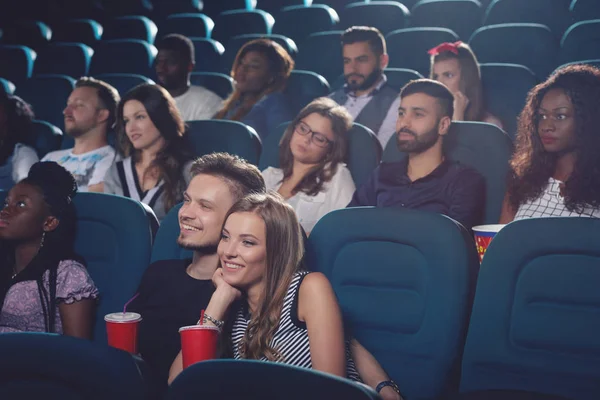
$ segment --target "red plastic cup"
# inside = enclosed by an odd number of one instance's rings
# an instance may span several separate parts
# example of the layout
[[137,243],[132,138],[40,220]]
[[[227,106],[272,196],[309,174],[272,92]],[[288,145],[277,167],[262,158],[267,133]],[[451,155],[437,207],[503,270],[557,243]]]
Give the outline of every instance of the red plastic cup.
[[480,263],[482,262],[485,253],[488,247],[495,235],[506,225],[502,224],[490,224],[488,225],[482,225],[476,226],[472,228],[475,235],[476,246],[479,255]]
[[137,354],[137,345],[139,324],[142,319],[140,314],[132,312],[118,312],[105,315],[106,326],[108,339],[108,344],[113,347],[126,351],[133,354]]
[[217,327],[210,325],[193,325],[179,328],[181,341],[183,368],[186,368],[191,365],[198,362],[208,360],[215,359],[217,355],[217,346],[219,331]]

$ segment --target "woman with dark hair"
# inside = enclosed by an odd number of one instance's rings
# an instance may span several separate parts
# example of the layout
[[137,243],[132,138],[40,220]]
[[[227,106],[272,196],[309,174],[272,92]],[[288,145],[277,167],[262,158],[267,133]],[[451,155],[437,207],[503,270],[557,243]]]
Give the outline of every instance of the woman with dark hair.
[[53,162],[39,162],[32,166],[28,176],[10,190],[0,215],[0,303],[2,307],[0,314],[0,332],[17,332],[21,331],[50,332],[91,339],[94,314],[98,292],[80,257],[75,254],[73,249],[76,227],[76,217],[73,198],[78,188],[72,175],[61,166]]
[[26,177],[32,165],[36,163],[39,159],[36,151],[25,144],[32,141],[32,134],[34,114],[30,105],[17,96],[0,93],[0,190],[8,190],[16,183],[20,181]]
[[246,43],[239,51],[232,66],[231,75],[235,82],[235,90],[225,102],[223,108],[215,115],[214,119],[224,119],[240,121],[254,128],[261,137],[266,137],[270,130],[282,123],[288,121],[293,117],[287,106],[287,101],[283,93],[288,79],[294,66],[294,61],[284,48],[276,42],[266,39],[258,39]]
[[355,188],[351,174],[344,164],[347,146],[347,135],[352,125],[352,117],[345,109],[329,98],[318,98],[303,109],[287,128],[280,142],[280,168],[269,167],[262,172],[267,189],[277,191],[295,209],[300,223],[308,234],[320,218],[331,211],[346,207],[352,198]]
[[[301,229],[293,209],[276,193],[252,194],[236,202],[226,216],[221,239],[217,249],[221,266],[212,277],[216,288],[205,311],[203,323],[223,327],[227,318],[231,328],[224,340],[231,348],[234,358],[278,362],[318,370],[359,381],[363,376],[368,384],[379,389],[384,399],[400,399],[397,388],[374,358],[356,341],[345,337],[341,312],[334,292],[327,278],[321,273],[305,271],[302,267],[304,248]],[[171,366],[170,381],[182,371],[181,352]],[[360,358],[355,365],[352,356]],[[240,305],[236,310],[232,304]]]
[[455,97],[453,121],[476,121],[492,123],[501,128],[503,127],[502,122],[485,109],[480,69],[475,55],[467,43],[459,41],[454,43],[443,43],[428,51],[431,57],[430,78],[445,84]]
[[182,194],[190,179],[189,171],[192,157],[184,138],[185,126],[173,99],[167,91],[160,86],[152,84],[142,84],[129,91],[120,101],[117,111],[117,126],[119,137],[119,150],[124,159],[114,164],[106,174],[103,192],[132,198],[151,207],[160,221],[172,207],[182,200]]
[[508,182],[508,187],[500,222],[507,223],[515,219],[535,217],[569,216],[600,217],[600,69],[587,65],[572,65],[560,69],[550,76],[546,82],[538,85],[529,93],[526,105],[520,116],[515,153],[510,161],[511,171]]

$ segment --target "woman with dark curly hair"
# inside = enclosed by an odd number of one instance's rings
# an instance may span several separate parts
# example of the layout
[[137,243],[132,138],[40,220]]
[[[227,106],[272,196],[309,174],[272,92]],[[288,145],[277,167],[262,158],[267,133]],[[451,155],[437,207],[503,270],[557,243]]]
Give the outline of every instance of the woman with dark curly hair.
[[505,223],[521,218],[565,216],[600,217],[600,69],[587,65],[571,65],[557,71],[545,82],[536,86],[530,93],[525,107],[520,116],[516,150],[510,163],[512,169],[508,182],[508,187],[500,222]]
[[104,192],[132,198],[151,207],[160,221],[173,206],[182,201],[182,195],[190,179],[189,172],[192,156],[184,139],[185,125],[172,97],[165,89],[158,85],[150,84],[142,84],[130,90],[121,100],[117,109],[117,129],[119,133],[119,150],[124,159],[114,164],[107,173],[104,184]]

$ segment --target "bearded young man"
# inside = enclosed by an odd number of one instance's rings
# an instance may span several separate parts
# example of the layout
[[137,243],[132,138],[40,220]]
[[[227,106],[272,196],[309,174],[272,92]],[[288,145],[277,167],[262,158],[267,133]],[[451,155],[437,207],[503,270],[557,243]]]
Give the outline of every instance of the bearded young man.
[[356,191],[348,207],[363,206],[392,207],[402,207],[444,214],[459,222],[468,229],[480,222],[483,214],[485,199],[485,183],[483,177],[475,170],[457,162],[446,159],[443,152],[443,141],[450,128],[453,111],[453,95],[443,84],[428,79],[410,81],[401,91],[396,126],[397,144],[400,151],[407,153],[408,157],[402,161],[390,163],[382,163],[373,173],[366,183]]
[[384,148],[389,138],[393,136],[397,110],[399,102],[397,89],[391,88],[383,71],[387,66],[389,61],[384,38],[380,31],[373,27],[356,26],[348,29],[342,34],[342,45],[345,83],[344,87],[330,94],[330,98],[346,108],[352,116],[355,122],[367,126],[375,133]]

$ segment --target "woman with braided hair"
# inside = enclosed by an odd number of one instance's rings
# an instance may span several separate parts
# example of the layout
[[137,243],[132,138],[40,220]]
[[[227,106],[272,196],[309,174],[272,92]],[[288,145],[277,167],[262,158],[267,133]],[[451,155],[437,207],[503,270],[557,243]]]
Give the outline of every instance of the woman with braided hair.
[[93,319],[98,292],[80,257],[75,254],[73,248],[75,238],[76,222],[75,208],[72,200],[77,190],[76,182],[70,173],[54,162],[40,162],[33,165],[27,177],[11,189],[0,213],[0,305],[0,333],[25,331],[58,333],[83,338],[91,338]]

